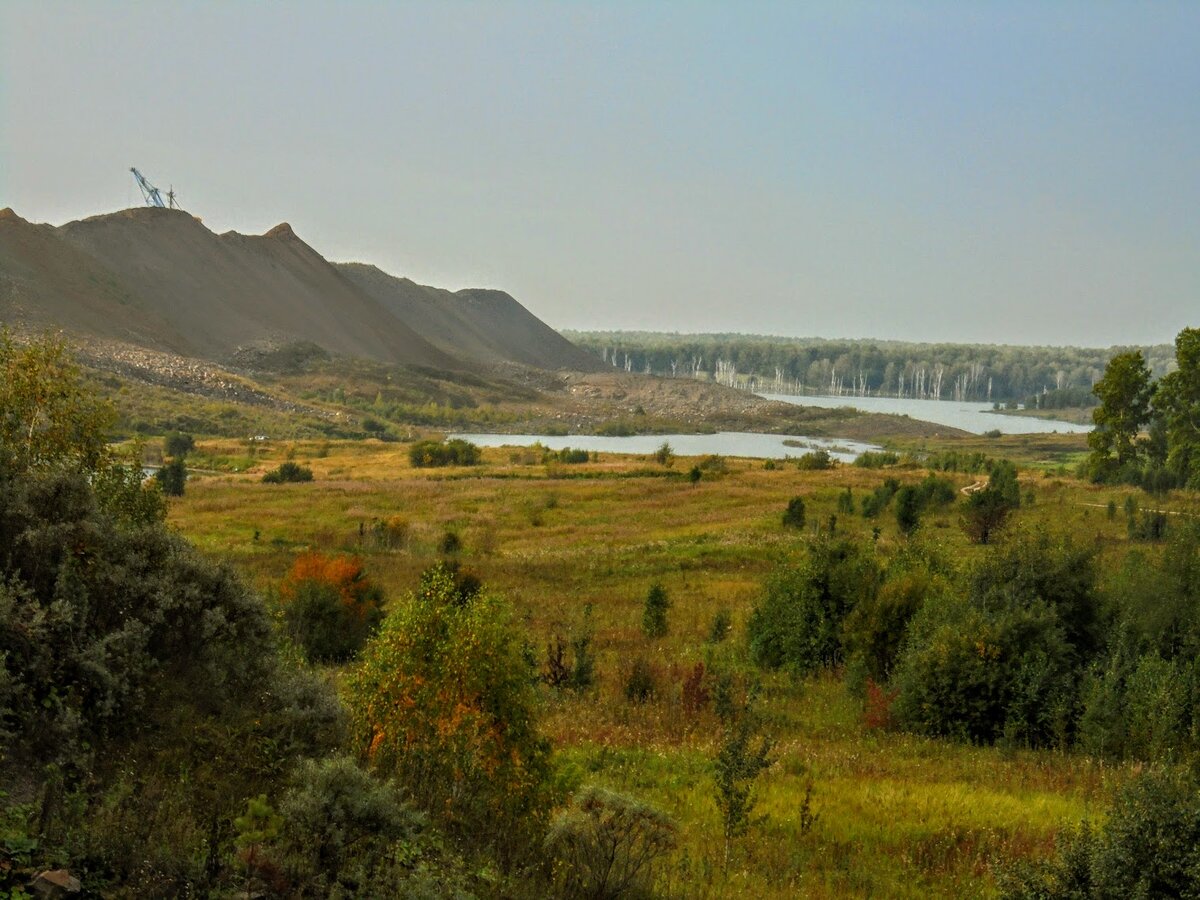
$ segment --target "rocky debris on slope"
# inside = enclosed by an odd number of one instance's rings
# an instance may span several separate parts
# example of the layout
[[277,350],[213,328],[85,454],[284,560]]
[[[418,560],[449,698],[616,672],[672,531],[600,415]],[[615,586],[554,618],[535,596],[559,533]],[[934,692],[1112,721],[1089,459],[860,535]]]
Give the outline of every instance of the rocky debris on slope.
[[196,396],[271,409],[280,412],[303,414],[332,421],[349,421],[347,414],[276,397],[246,383],[234,374],[201,360],[168,354],[128,345],[117,345],[91,340],[80,347],[78,353],[81,362],[91,367]]

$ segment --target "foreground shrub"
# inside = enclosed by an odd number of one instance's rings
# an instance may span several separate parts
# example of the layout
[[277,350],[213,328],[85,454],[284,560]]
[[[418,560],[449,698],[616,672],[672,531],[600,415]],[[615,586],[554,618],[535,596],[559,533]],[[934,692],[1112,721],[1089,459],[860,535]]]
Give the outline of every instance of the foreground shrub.
[[1192,698],[1200,696],[1200,661],[1184,659],[1166,660],[1153,651],[1131,660],[1119,649],[1106,665],[1088,673],[1082,691],[1082,708],[1078,728],[1080,745],[1089,752],[1101,756],[1163,762],[1185,760],[1197,750],[1197,736],[1193,725],[1196,709]]
[[957,494],[954,483],[948,479],[930,473],[917,486],[923,507],[936,506],[944,506],[954,502]]
[[580,464],[589,462],[591,458],[589,451],[582,449],[573,449],[568,446],[557,451],[549,450],[545,451],[544,455],[544,459],[547,463],[556,462],[564,464]]
[[925,605],[912,623],[909,647],[901,658],[892,683],[899,692],[893,709],[901,725],[921,733],[954,737],[965,741],[991,743],[1004,736],[1016,745],[1048,744],[1062,733],[1062,719],[1069,713],[1073,682],[1067,660],[1070,651],[1062,639],[1053,613],[1043,606],[989,615],[959,597]]
[[923,506],[920,494],[916,486],[906,485],[901,487],[895,496],[896,517],[898,526],[903,534],[909,535],[918,527]]
[[71,758],[80,743],[123,734],[136,727],[138,712],[167,679],[191,684],[217,702],[256,680],[270,666],[267,660],[245,652],[246,647],[270,647],[270,625],[262,605],[227,567],[212,565],[160,525],[124,530],[98,509],[93,490],[84,477],[63,475],[40,480],[11,481],[0,477],[0,546],[7,548],[0,560],[0,673],[5,695],[19,702],[0,712],[0,723],[23,749],[45,759]]
[[643,656],[639,656],[634,659],[625,677],[624,692],[626,699],[632,703],[644,703],[654,697],[658,690],[658,670]]
[[342,662],[353,657],[377,628],[382,618],[382,591],[366,577],[361,561],[354,557],[327,557],[317,553],[308,553],[297,559],[280,589],[284,620],[289,637],[301,648],[309,661],[317,663]]
[[881,485],[877,486],[873,492],[862,499],[861,504],[861,513],[864,518],[875,518],[889,506],[893,498],[900,489],[901,485],[897,479],[888,476]]
[[[227,893],[235,820],[246,808],[245,799],[274,791],[282,774],[299,755],[322,752],[339,739],[340,709],[329,686],[280,662],[269,617],[262,603],[229,568],[209,562],[163,524],[162,494],[144,487],[141,466],[116,464],[104,444],[102,407],[86,395],[58,343],[21,358],[0,334],[0,364],[7,376],[0,388],[0,756],[0,894],[23,895],[29,876],[9,867],[16,850],[19,864],[84,872],[87,891],[117,896],[205,896]],[[41,422],[19,447],[9,444],[11,426],[26,427]],[[17,818],[28,824],[9,839],[10,824]],[[13,357],[20,359],[19,372],[6,371]]]
[[727,680],[720,690],[727,695],[725,701],[717,704],[722,723],[721,741],[713,764],[714,799],[721,816],[725,843],[725,857],[728,862],[731,841],[745,834],[752,823],[756,797],[755,785],[759,776],[773,764],[774,740],[763,731],[763,720],[756,707],[756,690],[752,685],[741,704],[733,699]]
[[994,459],[980,452],[969,452],[954,450],[931,454],[924,459],[925,467],[934,471],[959,472],[973,474],[989,470],[994,464]]
[[554,818],[545,841],[545,851],[553,861],[554,897],[592,899],[648,896],[652,893],[654,869],[660,859],[676,846],[675,824],[661,811],[625,796],[595,787],[587,787],[577,794],[569,807]]
[[923,606],[927,598],[945,589],[943,584],[928,571],[916,570],[898,573],[888,578],[875,595],[868,595],[851,610],[844,623],[843,636],[847,654],[865,674],[876,682],[883,683],[890,677],[901,649],[910,621]]
[[733,629],[732,615],[727,607],[720,607],[714,615],[706,641],[710,644],[720,644],[729,636]]
[[425,827],[425,818],[404,804],[395,787],[375,779],[346,756],[301,763],[279,808],[284,825],[277,852],[290,879],[299,887],[301,896],[328,897],[340,891],[351,897],[370,891],[389,866],[396,842],[413,842]]
[[270,790],[290,759],[335,740],[340,712],[330,692],[307,675],[281,668],[266,608],[230,569],[210,563],[158,522],[133,524],[103,512],[86,478],[61,475],[0,483],[0,655],[0,743],[4,754],[0,792],[16,790],[38,798],[36,820],[41,862],[83,861],[95,876],[138,896],[182,896],[206,893],[227,877],[222,856],[245,798]]
[[271,484],[313,482],[313,474],[311,469],[288,460],[275,469],[263,475],[262,482]]
[[535,674],[526,656],[524,638],[513,625],[506,605],[485,593],[461,594],[448,567],[440,566],[425,572],[418,590],[389,613],[379,634],[368,642],[361,662],[348,677],[346,691],[354,738],[376,773],[397,779],[414,804],[459,837],[496,850],[505,861],[513,861],[540,839],[553,796],[549,784],[549,745],[537,730]]

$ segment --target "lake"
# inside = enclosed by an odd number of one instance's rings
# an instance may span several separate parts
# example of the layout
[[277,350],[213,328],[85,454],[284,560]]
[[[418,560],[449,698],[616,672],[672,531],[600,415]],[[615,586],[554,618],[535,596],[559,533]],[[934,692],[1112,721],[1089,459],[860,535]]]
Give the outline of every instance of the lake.
[[[482,447],[529,446],[537,442],[554,451],[568,447],[603,453],[652,454],[665,441],[680,456],[719,455],[733,457],[766,458],[778,459],[803,456],[815,449],[826,449],[831,456],[844,462],[851,462],[862,452],[881,449],[877,446],[854,441],[746,432],[720,432],[712,434],[677,434],[639,435],[623,437],[588,435],[553,436],[525,434],[494,434],[468,433],[448,435],[449,438],[461,438]],[[805,446],[787,446],[784,441],[801,442]]]
[[879,397],[863,397],[804,395],[800,396],[763,393],[757,396],[797,405],[830,408],[848,407],[866,412],[906,415],[912,418],[957,428],[977,434],[998,429],[1002,434],[1061,433],[1087,433],[1093,429],[1089,426],[1054,420],[1000,414],[993,412],[990,404],[977,402]]

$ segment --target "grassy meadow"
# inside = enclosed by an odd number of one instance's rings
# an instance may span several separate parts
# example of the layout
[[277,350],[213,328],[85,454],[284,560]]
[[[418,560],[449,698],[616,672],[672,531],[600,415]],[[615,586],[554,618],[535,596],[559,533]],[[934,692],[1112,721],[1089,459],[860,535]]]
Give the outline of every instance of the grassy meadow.
[[[1050,852],[1059,829],[1102,816],[1111,789],[1127,772],[1077,755],[977,747],[909,735],[865,724],[863,706],[836,672],[802,682],[783,674],[764,674],[763,706],[776,747],[774,764],[759,781],[757,813],[765,817],[727,849],[713,797],[712,762],[720,730],[714,712],[690,709],[680,700],[683,678],[712,654],[745,658],[745,622],[765,576],[818,529],[876,538],[881,554],[907,540],[932,541],[964,565],[984,549],[967,542],[955,506],[927,513],[915,537],[904,539],[889,508],[877,520],[838,512],[838,496],[848,488],[860,499],[889,476],[915,482],[927,473],[918,468],[799,470],[794,463],[729,459],[709,467],[695,485],[686,476],[696,460],[679,458],[668,468],[647,457],[602,456],[584,465],[541,464],[529,450],[484,449],[482,464],[471,468],[413,469],[405,445],[373,441],[270,443],[212,440],[198,445],[185,497],[172,501],[169,521],[206,553],[231,562],[268,595],[304,550],[362,555],[369,575],[394,599],[413,589],[420,572],[440,558],[447,531],[458,535],[460,563],[511,604],[540,666],[550,642],[593,629],[598,683],[585,694],[544,690],[543,727],[553,742],[566,778],[613,788],[663,808],[679,825],[679,845],[660,873],[660,886],[669,896],[820,897],[988,896],[995,891],[995,863]],[[1128,547],[1124,514],[1109,515],[1110,499],[1120,511],[1132,490],[1091,486],[1062,473],[1082,448],[1079,437],[1035,435],[999,440],[965,439],[961,448],[1018,458],[1025,501],[1015,520],[1091,536],[1099,544],[1101,572],[1116,565]],[[650,640],[641,629],[643,599],[654,582],[662,582],[672,603],[667,636]],[[639,654],[651,659],[660,683],[656,696],[642,705],[625,700],[624,675]],[[261,473],[289,458],[313,469],[312,484],[261,484]],[[808,512],[804,530],[784,529],[780,515],[793,496],[803,496]],[[725,642],[709,642],[713,620],[724,608],[734,624]],[[986,476],[946,473],[960,489]]]

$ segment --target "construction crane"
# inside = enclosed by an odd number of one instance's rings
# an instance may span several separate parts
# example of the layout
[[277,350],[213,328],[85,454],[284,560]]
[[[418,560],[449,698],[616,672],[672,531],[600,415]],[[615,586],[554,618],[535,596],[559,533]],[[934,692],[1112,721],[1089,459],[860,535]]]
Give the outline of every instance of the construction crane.
[[149,183],[146,179],[135,167],[131,167],[131,171],[141,191],[146,205],[162,208],[181,209],[176,200],[176,196],[172,186],[167,195],[169,201],[165,204],[158,188]]

